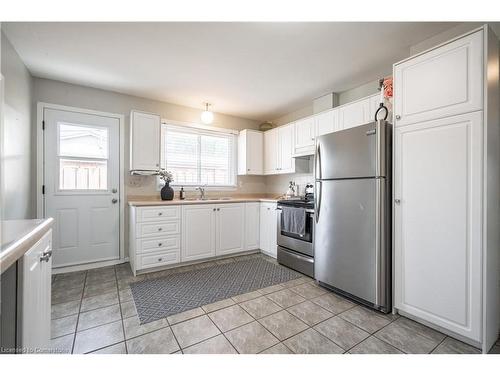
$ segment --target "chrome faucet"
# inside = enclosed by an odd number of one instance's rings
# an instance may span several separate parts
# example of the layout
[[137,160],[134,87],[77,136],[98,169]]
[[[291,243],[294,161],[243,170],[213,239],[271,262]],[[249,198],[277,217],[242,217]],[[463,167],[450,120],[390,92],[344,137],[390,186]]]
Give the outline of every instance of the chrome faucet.
[[200,186],[195,189],[200,191],[200,199],[203,200],[205,199],[205,188]]

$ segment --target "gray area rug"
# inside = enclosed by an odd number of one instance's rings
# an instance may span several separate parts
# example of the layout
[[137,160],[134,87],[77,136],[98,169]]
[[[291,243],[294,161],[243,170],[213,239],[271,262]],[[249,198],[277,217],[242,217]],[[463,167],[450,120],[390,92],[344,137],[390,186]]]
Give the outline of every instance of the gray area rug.
[[131,284],[131,290],[141,325],[172,315],[234,296],[299,278],[303,275],[284,267],[259,258],[225,264],[212,266],[207,268],[169,275],[161,278],[141,281]]

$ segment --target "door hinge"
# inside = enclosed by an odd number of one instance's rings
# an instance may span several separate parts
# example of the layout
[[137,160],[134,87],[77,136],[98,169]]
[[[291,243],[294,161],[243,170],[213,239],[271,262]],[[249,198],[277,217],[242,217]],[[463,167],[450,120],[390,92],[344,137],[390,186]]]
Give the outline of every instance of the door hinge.
[[45,130],[45,122],[43,119],[42,124],[42,130]]
[[42,193],[44,196],[45,192],[45,185],[42,185]]

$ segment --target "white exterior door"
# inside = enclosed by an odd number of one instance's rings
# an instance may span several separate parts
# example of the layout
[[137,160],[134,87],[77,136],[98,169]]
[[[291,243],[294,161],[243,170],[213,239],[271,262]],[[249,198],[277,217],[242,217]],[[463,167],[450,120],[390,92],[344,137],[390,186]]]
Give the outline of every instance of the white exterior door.
[[244,251],[245,215],[245,205],[243,204],[222,204],[216,206],[216,255],[219,256]]
[[181,258],[181,262],[190,261],[212,257],[216,255],[215,248],[215,237],[216,225],[215,221],[216,209],[215,205],[205,204],[199,205],[187,205],[182,207],[182,235]]
[[44,109],[45,130],[44,135],[44,154],[45,216],[55,219],[53,242],[54,255],[53,266],[58,267],[77,265],[100,261],[119,260],[119,229],[120,225],[119,208],[120,187],[119,182],[119,148],[120,126],[118,118],[62,110]]
[[483,32],[479,31],[475,33],[403,62],[394,66],[395,100],[394,105],[395,125],[399,126],[473,111],[482,109],[483,85]]
[[481,340],[481,296],[482,212],[483,150],[482,146],[483,138],[482,111],[457,116],[396,128],[395,133],[395,255],[395,308],[477,341]]

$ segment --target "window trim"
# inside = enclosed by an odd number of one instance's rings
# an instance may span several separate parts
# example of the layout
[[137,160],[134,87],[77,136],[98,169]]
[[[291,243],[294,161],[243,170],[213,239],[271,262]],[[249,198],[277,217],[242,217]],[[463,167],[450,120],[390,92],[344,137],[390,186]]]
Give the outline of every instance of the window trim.
[[[237,137],[239,133],[237,130],[224,128],[213,127],[200,124],[167,120],[162,118],[161,123],[160,145],[161,155],[161,167],[165,168],[166,166],[163,160],[165,158],[164,151],[164,140],[166,128],[168,125],[180,128],[186,128],[186,132],[190,132],[197,135],[217,135],[217,133],[232,136],[230,154],[230,169],[229,171],[232,183],[223,185],[203,185],[208,190],[237,190],[238,183],[237,176],[237,155],[238,139]],[[175,181],[170,186],[177,187],[184,187],[185,190],[190,191],[194,190],[201,184],[181,184]],[[164,186],[164,182],[157,176],[157,189],[159,190]]]

